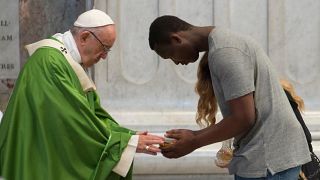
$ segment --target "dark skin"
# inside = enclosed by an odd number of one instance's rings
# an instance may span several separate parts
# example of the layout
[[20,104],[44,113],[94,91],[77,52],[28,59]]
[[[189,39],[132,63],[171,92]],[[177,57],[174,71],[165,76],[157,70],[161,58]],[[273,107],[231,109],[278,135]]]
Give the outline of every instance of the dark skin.
[[206,128],[199,131],[193,131],[185,129],[174,129],[166,132],[166,136],[172,138],[177,139],[177,142],[173,144],[173,145],[161,150],[163,155],[168,158],[178,158],[188,154],[192,152],[196,149],[207,145],[229,139],[236,136],[245,134],[251,129],[255,122],[255,109],[253,97],[253,92],[244,96],[228,101],[228,105],[231,111],[231,115],[223,119],[218,123],[210,126]]
[[[166,137],[173,138],[177,140],[174,144],[166,147],[161,150],[164,157],[171,158],[178,158],[186,155],[192,152],[196,149],[207,145],[229,139],[236,136],[245,135],[253,126],[255,122],[255,108],[253,95],[254,91],[241,97],[227,101],[230,112],[229,116],[222,119],[219,123],[211,125],[204,129],[198,131],[194,131],[186,129],[174,129],[166,132]],[[194,62],[198,59],[199,52],[208,51],[208,36],[214,27],[197,27],[195,26],[190,30],[170,34],[171,44],[156,44],[154,49],[163,59],[171,59],[176,64],[186,64]]]

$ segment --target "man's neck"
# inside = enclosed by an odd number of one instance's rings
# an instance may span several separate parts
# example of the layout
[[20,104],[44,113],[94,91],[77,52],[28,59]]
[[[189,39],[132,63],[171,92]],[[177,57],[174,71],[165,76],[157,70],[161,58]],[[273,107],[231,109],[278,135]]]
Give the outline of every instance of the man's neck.
[[199,52],[208,51],[209,47],[208,42],[208,37],[211,32],[215,27],[213,26],[205,26],[203,27],[194,27],[191,31],[192,36],[191,39],[192,42],[195,46]]

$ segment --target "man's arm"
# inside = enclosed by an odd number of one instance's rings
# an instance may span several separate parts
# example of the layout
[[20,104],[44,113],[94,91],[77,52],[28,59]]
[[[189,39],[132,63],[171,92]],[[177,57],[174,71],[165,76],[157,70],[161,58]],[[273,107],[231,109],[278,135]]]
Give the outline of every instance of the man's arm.
[[235,99],[228,101],[228,103],[231,113],[231,115],[223,119],[218,123],[210,126],[203,130],[196,132],[189,130],[172,130],[167,132],[167,137],[174,138],[178,140],[174,145],[169,147],[162,150],[163,155],[168,158],[177,158],[185,155],[191,152],[200,147],[225,140],[239,135],[244,135],[251,129],[255,122],[255,109],[253,96],[253,92]]
[[198,142],[198,146],[201,147],[210,144],[222,141],[239,135],[243,135],[247,133],[251,129],[255,122],[255,108],[254,104],[253,93],[251,93],[241,97],[228,101],[228,104],[230,108],[231,115],[223,119],[215,125],[211,126],[201,133],[196,136],[196,142]]
[[170,137],[178,139],[177,143],[169,149],[162,151],[165,157],[176,158],[187,154],[200,147],[213,143],[225,140],[237,136],[245,134],[253,125],[255,121],[255,108],[253,94],[255,90],[255,86],[254,83],[255,67],[249,54],[237,48],[227,48],[229,47],[216,50],[208,64],[212,73],[210,75],[215,77],[215,78],[219,83],[222,93],[220,94],[228,107],[228,114],[218,123],[198,132],[194,132],[189,130],[174,130],[168,132],[168,137]]
[[[255,66],[250,55],[248,53],[236,48],[221,48],[215,52],[210,62],[208,60],[208,66],[212,68],[213,75],[218,80],[221,87],[223,98],[226,102],[227,108],[229,112],[228,115],[225,115],[223,120],[215,126],[204,129],[205,135],[210,135],[210,133],[214,133],[218,135],[215,140],[213,138],[211,143],[216,142],[240,135],[245,134],[255,122],[255,106],[254,101],[255,83]],[[202,141],[198,142],[202,144]]]

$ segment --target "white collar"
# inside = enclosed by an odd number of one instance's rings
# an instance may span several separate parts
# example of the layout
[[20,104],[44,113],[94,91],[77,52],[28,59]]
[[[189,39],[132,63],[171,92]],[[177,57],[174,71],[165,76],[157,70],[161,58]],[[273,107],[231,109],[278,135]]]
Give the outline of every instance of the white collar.
[[82,62],[81,57],[79,52],[75,41],[72,34],[69,30],[62,34],[60,33],[56,33],[58,34],[53,35],[53,37],[63,42],[64,45],[67,49],[71,56],[77,63],[81,64]]

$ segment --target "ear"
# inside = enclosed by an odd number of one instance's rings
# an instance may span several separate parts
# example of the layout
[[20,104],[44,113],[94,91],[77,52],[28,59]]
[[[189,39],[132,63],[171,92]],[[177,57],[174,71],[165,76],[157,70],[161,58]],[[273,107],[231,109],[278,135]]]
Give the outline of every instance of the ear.
[[84,31],[80,33],[80,43],[85,43],[87,41],[90,34],[88,31]]
[[182,43],[182,39],[181,36],[176,33],[172,33],[170,36],[171,42],[173,44],[178,44]]

